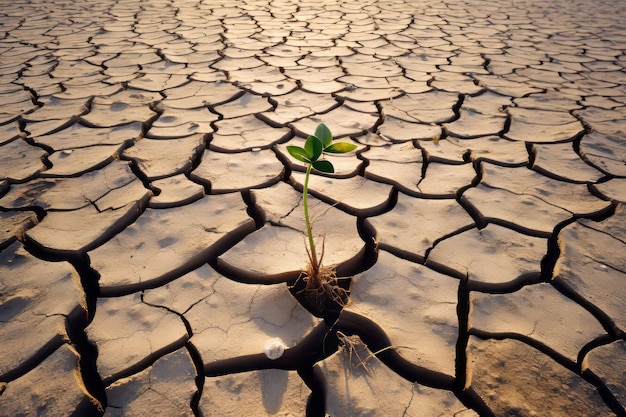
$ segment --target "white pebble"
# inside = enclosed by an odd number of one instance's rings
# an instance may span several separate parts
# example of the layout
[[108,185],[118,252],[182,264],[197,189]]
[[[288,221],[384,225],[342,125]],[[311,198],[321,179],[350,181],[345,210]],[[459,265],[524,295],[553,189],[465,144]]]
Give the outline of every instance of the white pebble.
[[267,357],[272,360],[278,359],[282,356],[284,352],[286,347],[283,341],[277,338],[267,340],[264,347],[264,352]]

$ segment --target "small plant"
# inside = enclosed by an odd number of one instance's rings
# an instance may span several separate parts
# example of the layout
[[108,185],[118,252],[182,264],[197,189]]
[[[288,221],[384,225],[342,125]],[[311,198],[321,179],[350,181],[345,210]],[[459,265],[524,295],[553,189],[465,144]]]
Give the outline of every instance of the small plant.
[[329,293],[333,301],[343,300],[346,291],[337,287],[334,267],[324,267],[322,263],[324,248],[318,258],[312,231],[308,205],[308,190],[310,174],[313,169],[326,173],[334,173],[334,167],[330,161],[322,159],[324,153],[341,154],[356,150],[356,145],[346,142],[333,142],[332,133],[324,123],[318,125],[313,135],[307,137],[304,148],[297,146],[287,146],[287,150],[292,157],[306,164],[306,171],[303,189],[303,198],[304,214],[307,232],[308,244],[307,252],[309,259],[309,265],[305,271],[306,277],[306,290],[317,295]]

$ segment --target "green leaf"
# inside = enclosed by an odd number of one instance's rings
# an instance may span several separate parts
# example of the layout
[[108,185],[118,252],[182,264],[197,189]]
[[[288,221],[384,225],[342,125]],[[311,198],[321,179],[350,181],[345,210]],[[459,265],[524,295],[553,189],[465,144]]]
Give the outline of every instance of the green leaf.
[[356,149],[357,147],[356,145],[351,143],[345,142],[337,142],[332,144],[328,147],[323,150],[326,152],[338,154],[350,152]]
[[328,127],[324,124],[322,123],[320,124],[319,124],[315,131],[314,136],[318,138],[320,140],[322,144],[324,149],[331,145],[333,139],[332,134]]
[[306,141],[304,148],[308,155],[309,159],[313,162],[318,160],[321,155],[323,151],[322,144],[318,138],[314,136],[309,136]]
[[291,156],[297,160],[298,160],[305,163],[310,163],[312,162],[307,152],[302,148],[298,146],[286,146],[287,150]]
[[334,173],[334,168],[331,162],[326,160],[320,160],[318,161],[314,161],[312,164],[313,168],[321,172],[330,173]]

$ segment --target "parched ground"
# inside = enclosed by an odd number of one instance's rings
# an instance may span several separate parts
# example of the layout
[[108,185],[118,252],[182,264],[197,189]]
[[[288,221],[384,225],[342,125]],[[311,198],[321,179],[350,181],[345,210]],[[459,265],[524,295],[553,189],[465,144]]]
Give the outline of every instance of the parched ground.
[[[621,1],[387,0],[16,0],[3,2],[0,14],[0,416],[461,416],[625,416],[626,399],[626,71],[626,10]],[[304,167],[287,153],[287,145],[300,145],[323,122],[338,139],[358,146],[351,154],[327,156],[337,170],[332,174],[314,173],[309,186],[315,236],[327,265],[336,265],[339,278],[352,277],[351,302],[338,316],[321,320],[303,307],[290,289],[306,262],[303,202]],[[265,356],[272,343],[280,358]]]

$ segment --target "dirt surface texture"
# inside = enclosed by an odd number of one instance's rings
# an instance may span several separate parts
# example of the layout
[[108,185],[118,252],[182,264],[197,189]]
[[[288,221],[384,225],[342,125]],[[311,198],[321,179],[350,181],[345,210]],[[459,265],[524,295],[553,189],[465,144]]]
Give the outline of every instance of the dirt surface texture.
[[[0,416],[166,416],[300,416],[365,417],[510,416],[626,416],[626,8],[621,0],[582,1],[530,0],[4,0],[0,14]],[[324,156],[335,166],[335,173],[313,172],[308,187],[314,239],[325,263],[350,292],[350,303],[327,314],[316,314],[299,291],[308,257],[303,201],[306,167],[287,152],[287,146],[302,146],[321,122],[341,141],[357,145],[353,152]]]

